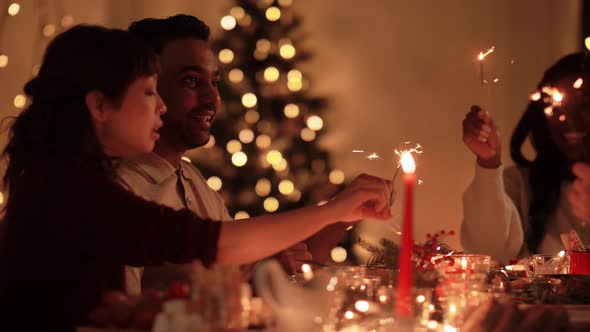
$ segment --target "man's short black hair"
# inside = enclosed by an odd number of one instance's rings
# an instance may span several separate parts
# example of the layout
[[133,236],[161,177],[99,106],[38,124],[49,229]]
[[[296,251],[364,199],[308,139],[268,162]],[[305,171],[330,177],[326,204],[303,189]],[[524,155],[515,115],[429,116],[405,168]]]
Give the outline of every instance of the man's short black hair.
[[129,26],[128,31],[145,40],[159,55],[167,43],[174,40],[185,38],[194,38],[205,41],[209,41],[210,31],[209,27],[202,21],[194,16],[180,14],[163,19],[151,18],[147,18],[134,22]]

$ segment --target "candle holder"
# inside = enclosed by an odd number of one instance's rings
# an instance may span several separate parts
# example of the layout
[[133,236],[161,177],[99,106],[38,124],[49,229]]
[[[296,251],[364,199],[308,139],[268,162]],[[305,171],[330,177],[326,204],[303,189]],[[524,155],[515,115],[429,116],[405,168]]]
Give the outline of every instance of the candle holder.
[[559,274],[569,274],[569,255],[543,255],[539,254],[532,256],[532,263],[534,276],[554,275]]
[[491,256],[482,254],[452,254],[438,266],[439,271],[442,274],[459,274],[464,273],[468,274],[477,273],[489,273],[491,265]]

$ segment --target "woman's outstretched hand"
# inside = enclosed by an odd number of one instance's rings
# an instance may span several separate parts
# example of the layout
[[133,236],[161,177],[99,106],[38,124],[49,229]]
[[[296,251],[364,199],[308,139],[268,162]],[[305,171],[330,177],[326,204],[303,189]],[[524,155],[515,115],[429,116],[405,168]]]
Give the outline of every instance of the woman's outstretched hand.
[[363,174],[358,177],[347,187],[334,198],[326,204],[329,207],[338,215],[340,221],[351,222],[366,218],[388,219],[392,216],[390,211],[391,203],[391,190],[392,182],[378,177]]

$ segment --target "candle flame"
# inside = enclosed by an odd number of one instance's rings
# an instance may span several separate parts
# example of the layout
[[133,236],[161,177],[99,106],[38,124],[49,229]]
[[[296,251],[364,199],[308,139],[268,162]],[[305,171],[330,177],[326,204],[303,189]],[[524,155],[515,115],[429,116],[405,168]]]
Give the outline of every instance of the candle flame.
[[[412,153],[420,154],[423,153],[422,147],[418,144],[413,148],[402,150],[394,150],[395,154],[399,156],[398,168],[400,165],[404,173],[414,173],[416,168],[414,158],[413,160]],[[410,142],[404,142],[407,144]]]
[[573,86],[576,90],[577,89],[581,88],[583,84],[583,80],[582,78],[578,78],[574,83]]
[[461,260],[460,265],[461,263],[461,267],[465,270],[467,269],[467,264],[468,266],[467,259],[464,257],[462,257]]
[[355,309],[360,312],[367,312],[369,309],[369,302],[364,300],[359,300],[355,302]]
[[403,170],[406,174],[410,173],[414,173],[416,168],[415,162],[412,156],[411,152],[406,152],[402,154],[401,159],[401,165]]

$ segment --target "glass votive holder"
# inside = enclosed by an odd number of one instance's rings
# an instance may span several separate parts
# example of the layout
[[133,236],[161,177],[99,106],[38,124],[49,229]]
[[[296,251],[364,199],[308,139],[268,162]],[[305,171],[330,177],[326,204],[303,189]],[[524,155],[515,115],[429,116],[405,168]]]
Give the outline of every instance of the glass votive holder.
[[433,304],[433,300],[434,288],[417,288],[413,290],[414,300],[414,316],[415,324],[425,328],[431,320],[431,316],[435,309]]
[[456,271],[461,271],[467,273],[487,273],[490,271],[491,263],[491,256],[482,254],[452,254],[451,256],[455,272]]
[[534,276],[552,275],[559,274],[567,274],[569,271],[569,256],[564,254],[552,255],[537,254],[532,256],[533,272]]

